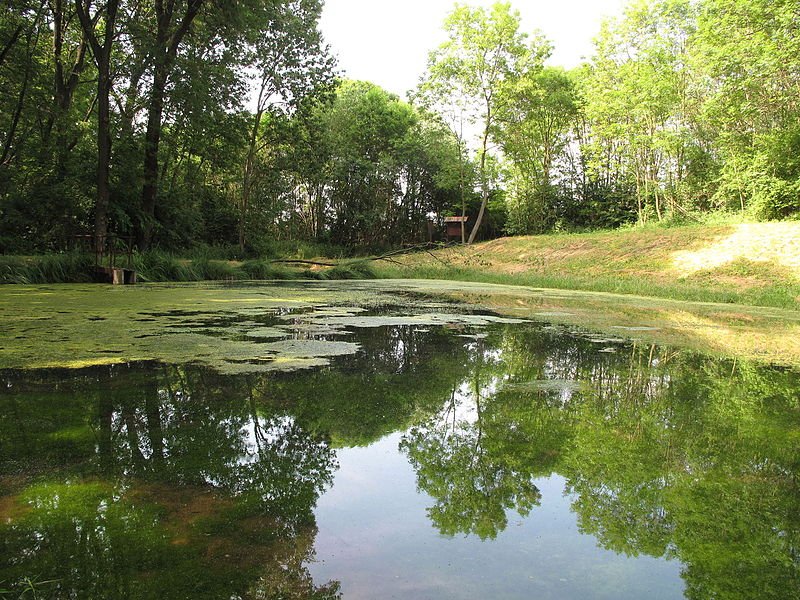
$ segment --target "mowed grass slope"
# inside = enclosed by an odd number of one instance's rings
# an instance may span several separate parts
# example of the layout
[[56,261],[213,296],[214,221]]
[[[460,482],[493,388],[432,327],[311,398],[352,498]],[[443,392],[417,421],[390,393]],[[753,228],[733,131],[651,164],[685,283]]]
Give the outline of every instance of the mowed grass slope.
[[703,225],[667,228],[648,228],[581,234],[565,234],[503,238],[469,246],[454,246],[435,251],[402,256],[391,262],[380,261],[380,275],[386,277],[447,279],[512,284],[540,287],[611,292],[685,300],[733,303],[799,309],[800,305],[800,222],[746,223],[712,226]]

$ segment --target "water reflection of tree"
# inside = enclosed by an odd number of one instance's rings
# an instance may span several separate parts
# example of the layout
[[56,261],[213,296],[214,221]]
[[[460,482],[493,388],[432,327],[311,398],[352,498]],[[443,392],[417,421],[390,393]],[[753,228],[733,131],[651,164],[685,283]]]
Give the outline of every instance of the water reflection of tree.
[[[658,397],[642,406],[630,406],[611,419],[603,419],[597,407],[587,413],[596,423],[581,432],[582,443],[565,464],[573,491],[578,495],[577,511],[585,531],[595,534],[604,545],[618,551],[677,556],[683,563],[689,598],[775,598],[798,597],[800,588],[800,491],[797,478],[800,450],[795,441],[800,423],[797,401],[800,382],[796,373],[695,357],[679,356],[661,363],[670,373],[669,383]],[[592,452],[594,460],[587,465],[587,453]]]
[[[13,398],[22,430],[2,422],[2,438],[13,442],[0,455],[3,466],[37,464],[51,484],[29,486],[7,499],[18,513],[4,529],[0,546],[0,580],[18,581],[34,572],[50,582],[52,597],[229,597],[233,593],[243,597],[274,598],[338,597],[337,583],[316,587],[304,565],[312,558],[315,532],[313,509],[319,495],[332,479],[336,457],[324,439],[308,435],[291,416],[256,402],[255,381],[245,378],[225,378],[203,369],[164,367],[113,367],[85,372],[80,378],[66,378],[56,385],[56,394],[45,391],[49,381]],[[64,401],[56,411],[61,422],[50,421],[50,406]],[[66,458],[57,458],[65,448]]]
[[[689,598],[800,598],[800,490],[798,485],[800,413],[800,378],[797,373],[696,356],[667,349],[565,334],[557,330],[513,327],[475,346],[463,376],[439,414],[410,429],[400,445],[416,470],[420,488],[436,499],[429,516],[444,534],[473,533],[483,538],[496,536],[505,527],[510,509],[525,515],[538,503],[533,479],[555,473],[565,476],[581,531],[595,535],[602,547],[631,555],[645,555],[681,559]],[[472,418],[464,418],[466,405],[473,408]]]
[[[32,373],[6,373],[16,393],[0,400],[11,404],[16,412],[8,420],[0,410],[0,441],[0,464],[21,472],[37,472],[47,480],[71,483],[36,490],[37,498],[11,494],[18,506],[42,502],[42,509],[16,516],[2,543],[3,556],[26,556],[24,560],[2,565],[1,579],[16,580],[34,570],[59,581],[59,590],[83,596],[125,596],[123,586],[137,586],[136,597],[165,596],[230,597],[232,590],[246,598],[325,598],[338,596],[337,583],[315,586],[305,566],[313,557],[315,524],[312,510],[321,491],[331,481],[336,459],[329,440],[344,445],[366,444],[433,410],[465,365],[464,341],[437,329],[402,327],[371,331],[360,337],[364,352],[338,361],[337,368],[299,374],[226,377],[198,367],[120,366],[60,374],[42,373],[40,383]],[[86,530],[103,534],[88,545],[80,540]],[[63,571],[79,556],[88,569]]]
[[[324,597],[337,594],[336,585],[316,587],[303,566],[311,556],[315,531],[312,508],[334,469],[333,445],[365,445],[391,431],[411,427],[401,445],[417,471],[420,488],[435,497],[430,518],[445,533],[494,537],[506,527],[511,510],[527,515],[540,501],[534,479],[556,473],[565,477],[581,530],[594,535],[602,547],[628,554],[672,557],[681,560],[689,598],[793,598],[800,587],[799,374],[634,344],[625,344],[531,326],[493,330],[485,340],[466,340],[436,329],[381,329],[361,338],[362,354],[337,360],[336,367],[296,376],[223,377],[202,369],[99,369],[68,377],[43,376],[38,390],[30,375],[6,382],[32,391],[0,396],[0,462],[3,474],[30,473],[45,480],[71,481],[72,496],[59,488],[28,487],[26,493],[41,498],[41,508],[26,514],[17,501],[14,529],[3,529],[0,553],[3,566],[2,580],[35,573],[48,580],[68,555],[88,557],[68,575],[77,589],[125,590],[124,585],[165,586],[184,592],[191,581],[221,593],[235,588],[245,597]],[[16,490],[14,478],[0,476],[0,495]],[[185,576],[170,574],[166,564],[179,565]]]
[[503,406],[494,400],[492,391],[498,382],[499,366],[496,356],[480,338],[470,348],[470,379],[452,389],[449,400],[442,411],[420,425],[411,428],[401,441],[401,449],[406,452],[417,473],[418,486],[436,499],[436,504],[427,511],[433,523],[443,534],[473,533],[484,539],[494,537],[507,526],[506,510],[514,509],[524,516],[539,502],[540,492],[533,482],[533,465],[525,460],[531,449],[530,445],[517,447],[523,454],[507,451],[516,442],[512,424],[505,421]]
[[357,356],[340,358],[335,367],[307,373],[300,377],[289,374],[279,374],[271,380],[263,395],[272,403],[292,413],[305,429],[330,438],[335,446],[365,446],[390,433],[407,428],[414,422],[437,411],[443,399],[448,396],[453,385],[462,378],[469,362],[466,339],[455,336],[440,328],[392,327],[364,331],[359,337],[361,349]]

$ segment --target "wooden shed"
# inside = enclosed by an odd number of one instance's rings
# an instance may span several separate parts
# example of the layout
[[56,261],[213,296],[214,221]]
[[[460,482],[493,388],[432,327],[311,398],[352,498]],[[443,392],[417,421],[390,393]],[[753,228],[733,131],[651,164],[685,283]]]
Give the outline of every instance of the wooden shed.
[[462,223],[465,231],[465,235],[469,236],[469,233],[467,225],[468,217],[454,216],[444,217],[445,231],[445,237],[446,241],[458,240],[459,242],[462,238]]

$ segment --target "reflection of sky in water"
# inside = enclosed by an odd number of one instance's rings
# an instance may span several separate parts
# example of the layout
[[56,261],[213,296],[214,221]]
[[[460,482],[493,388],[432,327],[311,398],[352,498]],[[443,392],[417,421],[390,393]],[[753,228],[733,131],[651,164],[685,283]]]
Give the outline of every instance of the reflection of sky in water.
[[510,513],[508,528],[494,540],[482,541],[476,536],[442,536],[427,518],[426,509],[434,502],[428,495],[417,493],[415,472],[397,446],[403,434],[395,433],[366,448],[345,449],[338,452],[340,466],[332,488],[320,498],[316,512],[319,531],[315,545],[317,562],[308,565],[315,580],[340,579],[345,598],[535,598],[539,599],[600,598],[681,598],[684,586],[678,562],[646,557],[631,558],[598,548],[594,537],[578,533],[575,515],[570,511],[571,497],[564,495],[564,479],[558,475],[534,480],[542,495],[541,502],[526,519]]

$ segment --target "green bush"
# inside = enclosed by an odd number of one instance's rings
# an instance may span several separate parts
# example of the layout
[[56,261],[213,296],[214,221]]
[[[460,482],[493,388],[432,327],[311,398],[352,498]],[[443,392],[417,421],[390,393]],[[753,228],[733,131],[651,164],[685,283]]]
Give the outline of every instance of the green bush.
[[377,273],[369,261],[354,261],[341,264],[325,272],[326,278],[334,280],[337,279],[372,279],[377,278]]

